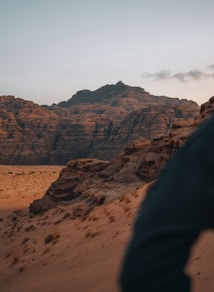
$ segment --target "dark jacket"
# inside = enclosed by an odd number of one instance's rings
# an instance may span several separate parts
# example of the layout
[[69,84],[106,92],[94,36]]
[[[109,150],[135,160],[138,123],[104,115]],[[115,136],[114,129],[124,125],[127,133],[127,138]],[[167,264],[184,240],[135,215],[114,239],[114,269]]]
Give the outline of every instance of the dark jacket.
[[192,135],[184,147],[178,151],[176,155],[161,174],[154,186],[150,189],[146,198],[142,205],[137,218],[132,238],[125,257],[120,277],[121,291],[126,292],[186,292],[190,291],[191,286],[190,280],[184,271],[189,255],[192,246],[201,231],[207,229],[214,227],[214,116],[201,125],[197,131]]

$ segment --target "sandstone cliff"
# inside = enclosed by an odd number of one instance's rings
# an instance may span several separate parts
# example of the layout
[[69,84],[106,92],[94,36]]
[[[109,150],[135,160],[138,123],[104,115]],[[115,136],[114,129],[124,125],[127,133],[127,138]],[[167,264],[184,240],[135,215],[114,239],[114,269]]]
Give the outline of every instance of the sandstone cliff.
[[[68,156],[67,160],[86,157],[110,160],[127,146],[130,141],[141,136],[148,139],[162,136],[167,134],[173,122],[178,119],[192,119],[198,114],[199,108],[197,104],[192,101],[183,100],[161,96],[155,96],[150,94],[140,87],[131,87],[119,81],[116,85],[106,85],[95,91],[84,90],[80,91],[69,100],[50,108],[64,117],[64,132],[62,130],[59,138],[60,144],[58,150]],[[68,150],[66,148],[69,144],[74,146]],[[66,118],[64,115],[66,108]]]
[[123,150],[131,140],[141,137],[148,139],[157,138],[164,135],[167,135],[172,124],[178,120],[190,120],[195,118],[199,111],[198,105],[192,101],[183,100],[161,96],[157,96],[151,95],[143,89],[139,87],[131,87],[120,82],[114,85],[106,85],[95,91],[83,90],[78,92],[69,100],[50,107],[46,106],[42,107],[19,98],[15,98],[11,96],[0,96],[0,163],[11,164],[64,164],[72,159],[83,158],[92,158],[110,160]]
[[54,147],[56,136],[59,129],[59,125],[60,119],[58,115],[31,102],[19,98],[15,98],[12,96],[0,96],[0,164],[46,164],[48,161],[49,154]]

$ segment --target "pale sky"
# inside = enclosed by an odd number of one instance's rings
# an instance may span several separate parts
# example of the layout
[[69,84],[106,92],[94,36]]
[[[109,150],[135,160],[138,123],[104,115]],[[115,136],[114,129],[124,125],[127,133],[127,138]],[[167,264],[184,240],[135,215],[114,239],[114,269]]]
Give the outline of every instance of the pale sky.
[[214,93],[214,0],[208,0],[57,0],[0,0],[0,95],[13,95],[42,104],[52,104],[68,99],[79,90],[84,89],[94,90],[106,84],[114,84],[121,81],[131,86],[140,86],[152,94],[183,98],[195,100],[199,104],[207,101]]

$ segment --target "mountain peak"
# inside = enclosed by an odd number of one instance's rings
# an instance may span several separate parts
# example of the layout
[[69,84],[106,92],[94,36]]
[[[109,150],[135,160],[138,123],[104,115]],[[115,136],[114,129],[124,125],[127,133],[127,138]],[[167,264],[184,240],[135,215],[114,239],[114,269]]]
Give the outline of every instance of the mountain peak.
[[116,86],[121,85],[125,85],[122,81],[118,81],[116,84]]
[[93,91],[88,90],[86,89],[78,91],[67,101],[60,102],[57,106],[64,107],[69,107],[75,104],[84,104],[88,103],[92,104],[97,103],[111,103],[110,100],[112,100],[116,98],[123,98],[131,96],[129,95],[135,96],[137,93],[144,94],[146,93],[144,89],[139,87],[132,87],[128,85],[127,85],[121,81],[119,81],[115,84],[107,84]]

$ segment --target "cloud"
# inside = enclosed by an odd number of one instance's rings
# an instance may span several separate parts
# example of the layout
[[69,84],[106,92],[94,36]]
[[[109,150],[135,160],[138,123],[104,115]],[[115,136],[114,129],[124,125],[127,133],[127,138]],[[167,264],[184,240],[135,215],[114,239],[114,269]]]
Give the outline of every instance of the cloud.
[[207,66],[208,69],[213,70],[214,70],[214,64]]
[[181,73],[177,73],[171,76],[171,78],[176,78],[177,79],[181,82],[188,82],[188,73],[184,73],[180,72]]
[[[207,73],[199,69],[193,69],[187,72],[180,72],[173,74],[168,70],[162,70],[158,72],[154,73],[150,73],[148,72],[142,74],[142,77],[147,79],[150,78],[156,81],[165,80],[176,79],[180,81],[181,82],[189,82],[193,80],[196,81],[202,80],[210,78],[214,78],[214,73]],[[207,68],[214,70],[214,65],[209,65]]]
[[162,70],[158,72],[153,74],[148,72],[143,73],[143,78],[151,78],[156,80],[160,80],[167,79],[171,78],[171,74],[169,70]]
[[196,81],[214,77],[213,74],[209,74],[202,71],[198,69],[194,69],[190,71],[185,73],[177,73],[171,76],[174,78],[177,78],[179,81],[184,82],[188,82],[192,80],[196,80]]

